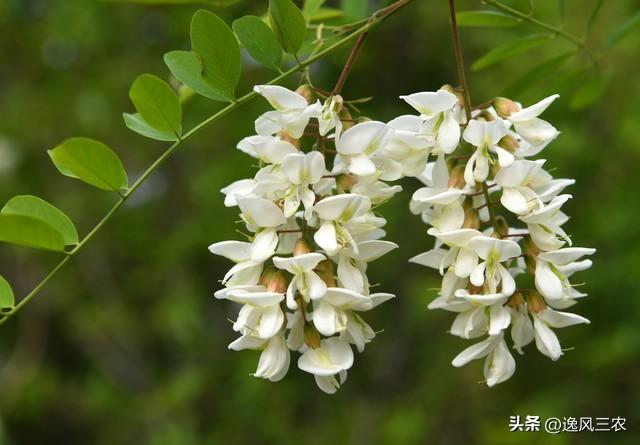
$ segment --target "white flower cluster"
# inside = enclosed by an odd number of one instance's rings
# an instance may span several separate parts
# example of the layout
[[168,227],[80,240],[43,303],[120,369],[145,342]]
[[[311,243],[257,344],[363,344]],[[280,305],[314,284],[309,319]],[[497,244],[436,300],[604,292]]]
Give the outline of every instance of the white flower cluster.
[[[509,329],[514,348],[521,354],[523,347],[534,341],[539,351],[556,361],[563,353],[554,329],[589,322],[586,318],[562,310],[571,306],[584,294],[576,290],[569,281],[571,274],[591,267],[591,261],[580,257],[593,254],[595,249],[571,247],[571,239],[561,227],[569,219],[560,208],[571,196],[562,192],[565,187],[574,183],[573,179],[555,179],[543,168],[546,161],[527,159],[540,153],[559,134],[553,126],[538,117],[558,96],[554,95],[526,108],[508,99],[498,98],[489,106],[475,110],[469,122],[461,112],[460,100],[450,90],[409,95],[404,99],[420,112],[420,116],[403,116],[394,122],[412,122],[416,129],[410,136],[432,141],[437,160],[429,163],[418,177],[426,184],[412,196],[411,209],[432,227],[427,232],[436,238],[435,248],[409,260],[439,270],[443,277],[439,295],[428,307],[458,313],[450,329],[451,334],[467,339],[485,338],[461,352],[451,363],[458,368],[475,359],[485,358],[484,375],[489,387],[504,381],[514,375],[515,363],[504,338],[505,331]],[[501,207],[507,212],[496,217],[496,208]]]
[[[298,368],[314,375],[317,385],[326,393],[334,393],[345,380],[354,360],[352,345],[361,353],[376,333],[359,315],[394,297],[387,293],[371,293],[366,265],[398,246],[382,239],[386,220],[374,214],[373,207],[402,189],[398,186],[390,186],[382,181],[399,177],[399,165],[386,163],[377,153],[389,138],[389,127],[381,122],[369,121],[357,123],[349,117],[340,96],[330,96],[324,104],[310,101],[311,91],[305,86],[294,92],[282,87],[265,85],[253,88],[274,107],[255,121],[256,135],[245,138],[238,145],[238,149],[259,160],[261,167],[253,179],[240,180],[223,189],[226,206],[238,206],[247,231],[251,232],[248,241],[222,241],[209,246],[212,253],[224,256],[235,263],[222,280],[225,288],[215,293],[216,298],[232,300],[243,305],[232,328],[242,336],[228,346],[232,350],[253,349],[262,350],[255,376],[275,381],[284,378],[290,364],[290,351],[299,351]],[[330,158],[334,160],[331,168],[326,164]]]

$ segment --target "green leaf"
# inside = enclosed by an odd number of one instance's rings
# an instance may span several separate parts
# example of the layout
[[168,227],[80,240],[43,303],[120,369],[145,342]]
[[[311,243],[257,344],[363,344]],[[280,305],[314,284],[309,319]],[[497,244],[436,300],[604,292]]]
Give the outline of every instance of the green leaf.
[[309,22],[323,22],[329,20],[341,18],[344,14],[342,10],[334,8],[321,8],[308,18]]
[[15,304],[15,299],[13,291],[10,285],[4,277],[0,276],[0,309],[13,308]]
[[172,132],[168,131],[164,132],[156,129],[148,124],[139,113],[129,114],[131,113],[123,113],[123,118],[127,127],[133,131],[138,133],[146,137],[162,141],[176,141],[176,135]]
[[590,79],[579,88],[572,97],[569,105],[572,110],[582,110],[596,103],[602,96],[606,90],[610,79],[610,74],[601,74]]
[[193,16],[190,30],[192,49],[200,58],[202,65],[201,75],[204,81],[225,97],[226,101],[233,101],[235,97],[235,89],[239,81],[242,67],[240,49],[235,35],[222,19],[209,11],[199,10]]
[[19,215],[31,217],[49,225],[61,234],[65,245],[75,245],[79,243],[78,234],[74,225],[70,218],[56,207],[38,197],[29,195],[20,195],[9,200],[1,210],[0,214],[7,215]]
[[615,29],[608,37],[602,46],[606,49],[611,47],[620,41],[625,37],[636,27],[640,24],[640,10],[626,20]]
[[524,53],[549,41],[554,36],[546,34],[538,34],[534,35],[531,35],[508,42],[493,49],[474,62],[471,67],[474,71],[483,69],[496,63],[520,54]]
[[522,20],[506,14],[495,11],[468,11],[458,12],[456,15],[457,25],[463,27],[511,27],[520,24]]
[[302,12],[303,12],[303,15],[309,19],[317,12],[319,11],[322,6],[325,2],[325,0],[305,0]]
[[[163,135],[174,134],[172,140],[177,140],[182,133],[182,113],[180,104],[176,94],[169,84],[157,77],[150,74],[142,74],[133,82],[128,95],[138,111],[139,118],[150,127],[156,130]],[[166,140],[165,136],[160,140]]]
[[203,66],[200,57],[195,53],[191,51],[172,51],[164,55],[164,61],[176,79],[199,94],[210,99],[227,103],[230,99],[227,92],[208,83],[202,76],[202,72]]
[[62,252],[65,246],[63,235],[50,225],[38,219],[29,216],[12,214],[0,214],[0,240],[8,243],[40,249]]
[[597,19],[603,5],[604,1],[605,0],[597,0],[593,9],[589,17],[587,24],[586,35],[590,34]]
[[119,158],[109,147],[101,142],[87,138],[77,137],[68,139],[53,149],[48,151],[48,153],[56,167],[63,175],[80,180],[101,189],[118,192],[128,186],[127,175]]
[[291,54],[297,53],[304,41],[306,30],[306,24],[302,13],[294,3],[290,0],[269,0],[269,17],[272,28],[280,44],[285,51]]
[[368,17],[369,13],[369,0],[341,0],[341,8],[346,16],[353,19],[362,19]]
[[249,54],[258,62],[268,68],[279,71],[282,60],[282,50],[274,34],[267,24],[259,18],[255,16],[245,16],[234,21],[232,27],[236,35]]
[[575,54],[574,52],[568,52],[552,58],[536,66],[510,85],[505,92],[506,97],[515,97],[521,94],[536,83],[546,78],[553,73],[556,73],[561,68],[563,64]]

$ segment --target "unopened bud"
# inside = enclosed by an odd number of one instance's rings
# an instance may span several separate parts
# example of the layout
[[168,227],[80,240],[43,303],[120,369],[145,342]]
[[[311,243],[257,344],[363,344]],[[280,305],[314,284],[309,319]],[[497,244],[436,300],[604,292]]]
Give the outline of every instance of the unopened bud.
[[519,144],[516,138],[510,135],[506,135],[508,136],[505,136],[499,141],[498,146],[512,153],[516,151],[519,147]]
[[303,84],[298,87],[295,91],[296,93],[300,95],[306,99],[307,103],[312,103],[314,98],[314,93],[312,89],[309,85],[305,84]]
[[457,165],[451,169],[449,176],[449,180],[448,185],[449,188],[453,188],[462,189],[466,184],[464,177],[464,171],[465,167],[462,165]]
[[542,296],[536,291],[530,291],[527,296],[527,304],[529,312],[533,314],[540,313],[546,308],[546,304]]
[[481,113],[475,118],[477,119],[479,118],[487,122],[490,122],[495,120],[496,119],[494,115],[492,114],[487,110],[482,110]]
[[483,287],[481,286],[476,286],[471,283],[470,282],[467,286],[467,292],[468,290],[469,294],[474,295],[482,294],[483,292]]
[[304,341],[306,345],[313,349],[319,348],[321,344],[321,338],[319,333],[313,324],[307,323],[304,327]]
[[509,117],[511,114],[519,111],[519,106],[513,101],[507,98],[499,97],[493,100],[493,106],[496,112],[500,117],[505,118]]
[[343,111],[344,107],[344,100],[342,96],[338,94],[329,98],[331,102],[330,108],[332,112],[336,113],[340,113]]
[[296,241],[293,254],[294,256],[298,256],[306,254],[311,252],[311,248],[309,244],[304,238],[301,238]]
[[280,270],[276,270],[271,273],[268,279],[265,280],[265,286],[269,292],[280,293],[286,293],[288,286],[288,282],[287,277],[284,271]]
[[268,266],[268,267],[264,269],[261,275],[259,282],[259,284],[264,286],[266,287],[273,274],[279,270],[272,266]]
[[350,190],[357,184],[358,180],[356,176],[349,174],[341,174],[336,177],[336,181],[337,187],[341,190]]
[[497,215],[495,219],[496,225],[496,229],[500,235],[507,235],[509,232],[509,227],[507,222],[505,218],[501,215]]
[[515,310],[516,310],[524,303],[524,299],[521,293],[520,292],[516,292],[510,297],[509,298],[506,304],[506,305]]
[[337,284],[334,275],[334,266],[331,260],[327,259],[322,261],[316,266],[315,271],[325,283],[329,287],[336,287]]
[[462,228],[472,229],[479,230],[481,223],[478,213],[473,207],[471,200],[466,200],[464,204],[464,212],[465,216]]

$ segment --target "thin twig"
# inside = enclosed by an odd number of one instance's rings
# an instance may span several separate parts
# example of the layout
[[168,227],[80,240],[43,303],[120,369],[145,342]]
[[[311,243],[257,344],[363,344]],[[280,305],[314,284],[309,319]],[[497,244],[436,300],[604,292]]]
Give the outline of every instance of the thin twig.
[[462,89],[465,112],[467,122],[471,121],[471,104],[470,95],[465,73],[463,57],[461,46],[459,33],[456,16],[454,0],[449,0],[450,21],[453,37],[453,41],[457,67],[459,82]]

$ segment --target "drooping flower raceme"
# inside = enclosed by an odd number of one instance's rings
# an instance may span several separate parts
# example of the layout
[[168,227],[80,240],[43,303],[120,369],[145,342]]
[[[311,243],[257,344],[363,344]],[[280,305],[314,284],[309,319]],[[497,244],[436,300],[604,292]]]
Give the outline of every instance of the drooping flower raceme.
[[345,110],[340,95],[313,102],[310,88],[302,88],[294,92],[279,86],[256,86],[255,91],[264,96],[274,109],[265,113],[255,121],[256,134],[238,142],[237,148],[260,161],[260,168],[253,178],[240,180],[222,189],[227,207],[238,207],[244,227],[248,233],[246,241],[221,241],[210,246],[210,251],[235,263],[222,280],[225,287],[215,293],[216,298],[229,300],[242,305],[233,326],[239,337],[228,346],[232,350],[251,349],[262,351],[254,376],[277,382],[287,374],[293,352],[298,352],[297,367],[313,375],[319,388],[333,394],[345,380],[354,360],[353,345],[360,353],[375,336],[375,332],[360,315],[395,296],[387,293],[372,293],[366,265],[397,247],[393,242],[383,241],[385,220],[373,212],[372,206],[388,199],[402,189],[384,182],[402,176],[401,163],[383,157],[382,150],[394,130],[382,122],[368,121],[356,122]]
[[[525,346],[533,342],[541,353],[556,361],[563,353],[554,329],[590,322],[583,317],[563,311],[585,296],[570,283],[571,275],[591,267],[591,260],[581,258],[595,253],[594,249],[571,247],[573,241],[561,226],[569,219],[560,209],[572,196],[561,192],[575,181],[571,179],[554,179],[545,168],[545,160],[527,159],[541,152],[559,133],[553,126],[539,117],[559,95],[553,95],[527,108],[504,97],[495,99],[490,107],[475,110],[469,122],[459,115],[462,100],[444,100],[449,92],[441,90],[435,93],[419,93],[402,97],[420,112],[420,116],[396,118],[394,126],[401,118],[403,135],[411,128],[413,153],[421,146],[416,140],[417,134],[428,148],[421,148],[426,164],[416,176],[426,185],[414,193],[410,208],[432,227],[427,232],[436,238],[435,248],[409,260],[438,270],[444,278],[438,297],[428,306],[432,309],[442,309],[457,313],[449,333],[465,339],[481,339],[452,359],[455,367],[463,366],[473,360],[484,358],[484,376],[489,387],[505,381],[515,373],[515,361],[507,343],[510,335],[514,350],[521,354]],[[463,128],[461,145],[457,143],[451,119]],[[396,155],[400,144],[393,140],[384,150]],[[439,153],[434,161],[427,162],[430,153]],[[437,120],[441,125],[431,125],[435,115]],[[442,141],[455,141],[454,147]]]

